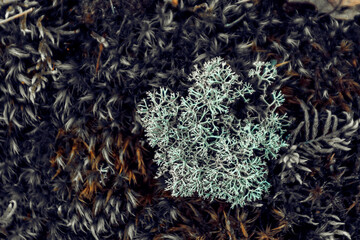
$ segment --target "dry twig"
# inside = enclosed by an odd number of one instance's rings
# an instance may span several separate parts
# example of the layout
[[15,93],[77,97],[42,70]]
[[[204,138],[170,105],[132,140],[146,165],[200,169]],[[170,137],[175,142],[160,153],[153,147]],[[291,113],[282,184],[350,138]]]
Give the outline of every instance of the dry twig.
[[15,19],[23,16],[26,15],[34,10],[34,8],[31,8],[23,12],[13,16],[6,19],[1,20],[0,23],[0,24],[4,24],[11,21]]

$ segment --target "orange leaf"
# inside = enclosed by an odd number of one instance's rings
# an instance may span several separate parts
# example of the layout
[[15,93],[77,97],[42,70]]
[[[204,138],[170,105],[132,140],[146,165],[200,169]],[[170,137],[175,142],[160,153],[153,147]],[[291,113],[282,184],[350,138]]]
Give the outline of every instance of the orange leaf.
[[218,217],[216,213],[212,210],[213,211],[208,210],[204,210],[208,213],[209,213],[209,214],[212,220],[213,219],[214,221],[218,221]]
[[65,133],[66,132],[62,129],[59,129],[58,133],[56,137],[57,140],[59,137],[64,135]]
[[107,193],[106,202],[106,204],[109,200],[113,192],[113,191],[111,188]]
[[248,234],[243,223],[241,221],[240,223],[240,227],[243,234],[245,238],[248,238]]
[[347,104],[343,103],[341,103],[341,105],[342,109],[346,111],[346,112],[350,112],[351,111],[349,106]]
[[122,142],[122,136],[120,133],[117,137],[116,142],[116,146],[119,148],[121,146]]
[[55,159],[57,158],[53,157],[52,157],[49,162],[51,163],[51,167],[55,167],[56,166]]
[[141,153],[140,148],[137,148],[136,151],[137,158],[138,164],[138,170],[140,170],[142,175],[146,175],[145,165],[144,164]]
[[172,0],[172,2],[171,2],[173,6],[173,7],[177,7],[178,5],[178,0]]
[[131,171],[128,172],[129,184],[131,183],[131,180],[133,180],[135,184],[137,183],[134,173]]
[[96,74],[98,72],[100,64],[100,57],[103,50],[103,45],[104,44],[100,43],[99,48],[99,52],[97,60],[96,69]]
[[96,158],[94,163],[92,165],[92,170],[97,170],[98,172],[98,165],[101,159],[101,155],[99,154]]
[[281,63],[280,63],[274,66],[279,67],[281,66],[289,63],[291,61],[286,61]]
[[123,148],[122,154],[123,153],[124,153],[129,143],[129,139],[127,139]]
[[59,168],[56,173],[52,178],[51,180],[53,180],[58,174],[59,176],[59,174],[61,171],[61,169]]
[[95,158],[95,155],[93,151],[94,150],[91,150],[89,151],[91,163]]

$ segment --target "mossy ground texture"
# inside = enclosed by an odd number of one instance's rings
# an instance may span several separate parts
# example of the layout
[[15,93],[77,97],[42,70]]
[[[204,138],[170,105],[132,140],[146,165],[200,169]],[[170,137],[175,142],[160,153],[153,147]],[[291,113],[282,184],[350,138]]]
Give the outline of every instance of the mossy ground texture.
[[1,0],[0,8],[0,239],[201,239],[360,239],[360,150],[359,145],[360,91],[360,17],[343,21],[309,6],[269,0],[139,0],[25,1]]

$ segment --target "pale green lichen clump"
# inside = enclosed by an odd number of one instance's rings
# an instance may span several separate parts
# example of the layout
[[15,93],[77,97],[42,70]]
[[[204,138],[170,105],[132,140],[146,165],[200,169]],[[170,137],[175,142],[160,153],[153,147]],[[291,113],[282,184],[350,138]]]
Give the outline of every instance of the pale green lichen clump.
[[[159,165],[157,177],[167,174],[167,190],[171,191],[173,196],[190,197],[197,193],[200,197],[213,199],[218,198],[231,203],[233,207],[237,205],[243,206],[247,203],[261,199],[262,195],[269,190],[270,184],[266,181],[267,167],[265,160],[277,157],[279,149],[288,145],[282,140],[283,128],[286,116],[280,116],[274,112],[283,102],[285,97],[280,93],[272,93],[273,103],[267,103],[266,117],[257,122],[252,119],[238,119],[230,112],[230,104],[241,98],[246,104],[250,99],[246,98],[255,92],[252,86],[239,80],[239,76],[235,74],[222,58],[218,57],[205,63],[201,70],[195,65],[195,70],[190,76],[189,80],[196,82],[189,88],[187,97],[181,97],[167,89],[163,88],[147,93],[148,97],[139,104],[138,111],[150,145],[157,148],[154,161]],[[276,76],[276,69],[269,63],[255,62],[256,69],[249,72],[249,76],[257,76],[270,83]],[[265,101],[264,95],[261,100]]]

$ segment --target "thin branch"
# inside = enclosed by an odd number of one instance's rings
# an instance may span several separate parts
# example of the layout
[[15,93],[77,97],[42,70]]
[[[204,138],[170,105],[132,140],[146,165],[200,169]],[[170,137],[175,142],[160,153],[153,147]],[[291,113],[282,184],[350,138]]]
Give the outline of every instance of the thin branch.
[[34,9],[35,8],[31,8],[23,12],[13,16],[9,18],[5,19],[1,21],[0,20],[0,24],[4,24],[15,19],[25,15],[33,11]]

